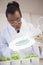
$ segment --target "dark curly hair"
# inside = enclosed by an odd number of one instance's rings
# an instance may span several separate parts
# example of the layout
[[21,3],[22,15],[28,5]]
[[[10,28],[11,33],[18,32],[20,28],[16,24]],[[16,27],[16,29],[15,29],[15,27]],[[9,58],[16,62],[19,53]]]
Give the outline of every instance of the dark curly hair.
[[7,5],[6,13],[6,17],[8,17],[8,14],[14,14],[16,10],[17,11],[18,11],[22,17],[22,15],[19,7],[19,3],[15,1],[11,1],[13,2],[9,2]]

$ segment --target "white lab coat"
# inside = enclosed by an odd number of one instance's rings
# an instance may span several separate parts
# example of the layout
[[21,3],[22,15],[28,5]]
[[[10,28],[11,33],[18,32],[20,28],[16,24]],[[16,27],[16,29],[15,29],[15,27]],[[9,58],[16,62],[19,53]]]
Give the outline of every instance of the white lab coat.
[[[6,57],[11,56],[11,50],[9,49],[9,45],[12,40],[19,37],[27,35],[28,36],[34,36],[34,33],[35,35],[37,31],[36,30],[34,26],[30,23],[28,24],[22,17],[22,24],[21,28],[20,33],[17,33],[15,29],[9,24],[7,28],[3,30],[4,31],[0,33],[0,57],[6,56],[8,56]],[[30,52],[29,50],[29,54],[32,50],[32,47]]]

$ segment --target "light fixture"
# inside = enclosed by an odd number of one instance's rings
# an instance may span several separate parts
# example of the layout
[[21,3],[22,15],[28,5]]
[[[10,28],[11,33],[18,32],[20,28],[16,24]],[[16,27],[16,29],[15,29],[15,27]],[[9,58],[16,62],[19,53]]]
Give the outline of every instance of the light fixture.
[[34,38],[30,38],[26,36],[25,37],[21,37],[13,40],[9,45],[10,49],[13,49],[11,50],[16,51],[27,48],[33,45],[35,42]]

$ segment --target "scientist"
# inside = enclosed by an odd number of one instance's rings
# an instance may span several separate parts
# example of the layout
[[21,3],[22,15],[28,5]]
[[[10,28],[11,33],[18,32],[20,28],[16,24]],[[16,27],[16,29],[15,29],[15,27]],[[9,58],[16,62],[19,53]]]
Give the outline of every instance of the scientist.
[[[32,36],[32,32],[34,35],[34,31],[35,29],[32,24],[27,25],[29,24],[27,23],[26,23],[22,17],[22,16],[19,5],[16,1],[11,1],[13,2],[8,3],[6,10],[6,16],[9,24],[6,29],[2,32],[0,34],[0,57],[5,57],[3,56],[7,57],[11,56],[11,49],[10,51],[9,45],[12,40],[22,36],[27,36],[25,35],[30,36]],[[30,50],[30,52],[31,52],[31,51]]]

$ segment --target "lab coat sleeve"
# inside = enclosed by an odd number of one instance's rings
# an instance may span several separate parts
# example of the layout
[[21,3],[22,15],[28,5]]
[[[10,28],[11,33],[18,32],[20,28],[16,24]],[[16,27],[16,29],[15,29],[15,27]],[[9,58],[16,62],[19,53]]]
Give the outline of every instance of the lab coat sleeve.
[[38,55],[36,56],[40,57],[40,53],[38,45],[34,44],[32,47],[33,51],[33,54]]
[[0,34],[0,57],[7,56],[5,57],[10,56],[10,50],[8,46],[8,44],[4,37]]
[[5,38],[0,34],[0,48],[3,46],[4,47],[8,46],[8,44]]

